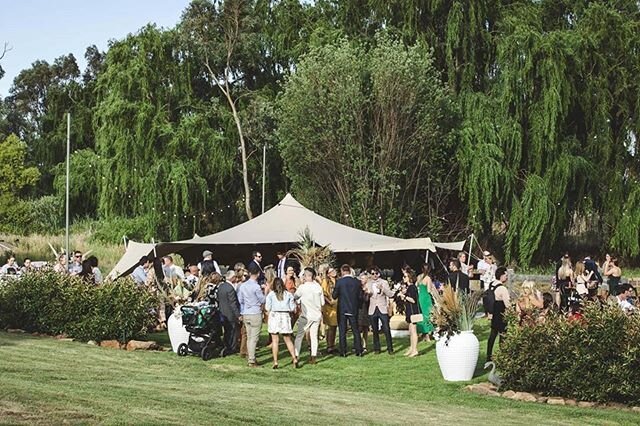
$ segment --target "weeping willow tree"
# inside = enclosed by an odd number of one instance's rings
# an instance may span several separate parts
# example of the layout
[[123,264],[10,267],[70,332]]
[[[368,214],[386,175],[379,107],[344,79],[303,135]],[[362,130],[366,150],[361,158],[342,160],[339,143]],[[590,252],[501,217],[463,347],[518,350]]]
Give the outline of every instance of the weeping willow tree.
[[487,231],[496,221],[503,220],[508,224],[505,249],[507,258],[527,265],[549,251],[576,221],[594,216],[599,219],[589,221],[604,237],[600,242],[607,244],[611,235],[613,245],[628,254],[638,255],[637,232],[630,231],[636,215],[630,214],[620,219],[625,203],[634,203],[632,182],[637,179],[638,89],[639,56],[637,47],[640,40],[638,7],[630,2],[622,2],[623,8],[614,8],[604,2],[573,6],[531,2],[503,10],[496,42],[496,74],[488,94],[462,94],[461,98],[466,105],[463,138],[458,155],[461,165],[461,191],[468,201],[470,223]]
[[[191,235],[193,221],[200,220],[202,214],[207,215],[207,220],[219,222],[225,218],[217,214],[219,206],[227,205],[234,200],[224,189],[230,187],[235,156],[234,144],[224,137],[227,121],[219,113],[215,103],[203,102],[193,95],[199,90],[213,90],[192,72],[189,55],[175,49],[176,42],[174,31],[163,32],[147,26],[137,34],[111,45],[107,55],[105,68],[98,81],[99,101],[95,112],[96,146],[101,159],[98,210],[101,217],[123,216],[130,217],[142,216],[148,219],[149,234],[175,238]],[[208,217],[209,210],[217,213]]]

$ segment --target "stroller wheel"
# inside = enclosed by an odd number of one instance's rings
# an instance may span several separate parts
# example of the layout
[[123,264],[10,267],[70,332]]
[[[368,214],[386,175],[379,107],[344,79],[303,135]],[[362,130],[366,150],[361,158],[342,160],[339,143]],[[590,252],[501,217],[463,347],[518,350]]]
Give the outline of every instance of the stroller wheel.
[[201,357],[203,361],[207,361],[213,358],[214,356],[214,348],[210,346],[206,346],[202,349],[201,353]]
[[184,343],[180,344],[177,351],[177,355],[180,356],[187,356],[189,352],[188,349],[188,345]]

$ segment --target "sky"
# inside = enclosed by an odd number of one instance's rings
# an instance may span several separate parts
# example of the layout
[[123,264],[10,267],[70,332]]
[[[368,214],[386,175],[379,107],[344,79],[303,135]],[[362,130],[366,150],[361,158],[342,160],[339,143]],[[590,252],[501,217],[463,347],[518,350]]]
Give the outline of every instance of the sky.
[[41,59],[51,63],[56,57],[73,52],[82,72],[85,66],[84,53],[87,47],[94,44],[101,50],[106,51],[110,40],[124,38],[127,34],[135,32],[148,23],[156,23],[159,27],[172,28],[178,21],[183,11],[188,4],[189,0],[107,0],[103,1],[89,0],[0,0],[0,54],[5,41],[10,49],[0,63],[6,74],[0,81],[0,97],[7,96],[14,77],[22,70],[29,67],[35,61]]

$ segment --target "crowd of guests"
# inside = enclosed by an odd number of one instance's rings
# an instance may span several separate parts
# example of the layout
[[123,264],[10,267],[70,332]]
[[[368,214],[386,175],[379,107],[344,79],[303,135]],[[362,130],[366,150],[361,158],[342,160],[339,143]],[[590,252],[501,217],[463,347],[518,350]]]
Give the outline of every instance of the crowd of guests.
[[[589,300],[601,303],[617,302],[622,309],[631,313],[635,308],[631,302],[632,286],[620,283],[621,272],[616,259],[608,257],[601,267],[588,257],[573,264],[566,254],[557,265],[556,278],[549,292],[539,292],[532,281],[524,281],[519,297],[507,288],[507,268],[500,267],[490,252],[484,251],[481,259],[473,266],[463,251],[449,261],[447,275],[435,277],[428,262],[424,264],[419,274],[408,266],[402,267],[402,282],[394,284],[384,279],[378,266],[369,266],[357,274],[351,265],[344,265],[337,269],[329,265],[321,265],[317,270],[306,268],[301,271],[280,252],[273,265],[263,267],[262,253],[255,251],[247,264],[239,263],[223,275],[211,251],[206,250],[198,265],[190,265],[184,270],[174,264],[171,256],[155,259],[143,257],[132,275],[136,282],[157,294],[162,286],[182,289],[178,294],[182,297],[160,297],[158,312],[159,327],[163,329],[172,304],[201,300],[207,293],[203,287],[217,286],[219,307],[222,317],[226,355],[238,353],[246,358],[249,366],[256,366],[256,351],[262,325],[266,323],[269,335],[266,344],[272,348],[273,368],[278,368],[279,345],[282,340],[297,368],[303,344],[307,344],[310,364],[316,364],[319,351],[319,343],[324,340],[327,354],[364,356],[372,347],[373,353],[395,353],[389,320],[396,313],[403,314],[408,325],[410,344],[404,355],[408,357],[418,356],[418,342],[431,340],[434,329],[429,317],[434,303],[434,295],[447,285],[459,292],[470,293],[470,279],[477,278],[484,295],[483,306],[491,325],[486,357],[491,360],[496,339],[501,341],[507,327],[505,312],[511,307],[515,307],[521,322],[543,321],[550,310],[562,311],[571,319],[579,318],[581,306]],[[353,336],[353,346],[350,352],[346,341],[349,334]],[[381,335],[385,336],[385,346],[381,346]]]
[[520,292],[513,301],[511,292],[506,288],[507,272],[505,268],[497,268],[494,280],[488,287],[491,301],[485,309],[491,321],[491,330],[487,350],[487,359],[491,360],[496,338],[502,339],[507,327],[505,313],[509,307],[514,307],[521,326],[544,322],[551,311],[565,316],[570,321],[582,320],[582,310],[587,303],[595,303],[601,306],[618,306],[621,310],[630,315],[638,312],[636,305],[637,296],[635,288],[629,284],[621,282],[622,272],[616,259],[607,254],[602,265],[598,265],[589,255],[573,264],[569,254],[565,254],[556,264],[556,272],[549,291],[543,292],[537,289],[536,283],[532,281],[523,281]]
[[[363,356],[369,352],[394,354],[390,320],[394,313],[404,313],[410,332],[410,345],[404,356],[417,357],[419,339],[430,340],[434,328],[429,319],[433,301],[431,294],[437,290],[427,264],[418,276],[410,267],[403,268],[403,282],[393,285],[382,277],[381,270],[374,265],[364,269],[358,275],[351,265],[342,265],[339,269],[329,265],[320,265],[317,271],[309,267],[297,271],[297,264],[287,259],[284,252],[279,253],[273,265],[265,266],[260,252],[253,252],[251,260],[245,264],[239,262],[223,274],[211,251],[206,250],[200,263],[187,266],[184,270],[174,264],[171,255],[160,258],[143,257],[131,275],[135,282],[158,296],[158,328],[164,328],[171,309],[177,304],[202,301],[211,292],[204,289],[215,285],[219,310],[222,316],[224,355],[239,354],[247,359],[248,366],[256,366],[256,352],[261,329],[266,322],[269,337],[266,344],[272,348],[273,368],[278,368],[279,344],[283,340],[296,368],[300,363],[300,354],[305,343],[309,354],[309,364],[316,364],[320,342],[325,341],[327,354]],[[459,288],[468,288],[468,277],[455,279]],[[347,337],[350,333],[354,337],[351,351],[347,345]],[[452,266],[461,268],[460,262],[455,258]],[[182,300],[176,298],[176,288],[180,289]],[[381,344],[381,334],[385,340],[385,348]]]
[[[98,260],[96,256],[87,256],[79,251],[74,251],[71,259],[68,259],[66,254],[60,254],[53,265],[52,269],[58,273],[67,274],[80,277],[89,284],[97,285],[103,283],[103,277],[98,265]],[[17,277],[36,270],[37,269],[29,258],[25,258],[22,266],[18,265],[14,255],[10,255],[7,260],[6,264],[0,268],[0,276],[13,276]]]

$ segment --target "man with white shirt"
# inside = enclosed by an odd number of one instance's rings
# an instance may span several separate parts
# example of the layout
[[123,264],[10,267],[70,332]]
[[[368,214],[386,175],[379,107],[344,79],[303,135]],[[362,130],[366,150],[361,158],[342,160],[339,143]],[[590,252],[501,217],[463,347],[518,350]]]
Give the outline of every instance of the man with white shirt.
[[616,301],[618,302],[618,306],[626,313],[633,313],[637,308],[629,302],[628,298],[631,297],[632,291],[632,286],[629,284],[622,284],[618,286],[618,294],[616,297]]
[[315,270],[309,267],[304,269],[304,283],[298,287],[294,295],[294,299],[300,303],[302,312],[298,320],[298,330],[295,341],[295,354],[299,359],[302,342],[307,331],[309,331],[310,338],[311,352],[310,364],[315,364],[317,355],[318,343],[318,331],[322,317],[322,313],[321,309],[325,302],[322,287],[315,280]]
[[174,264],[172,256],[163,256],[163,271],[166,279],[170,281],[184,281],[185,277],[183,270],[178,266]]
[[487,288],[493,281],[493,275],[492,266],[489,262],[489,258],[492,254],[488,251],[483,251],[483,259],[479,260],[476,268],[476,272],[480,275],[480,283],[481,289]]

